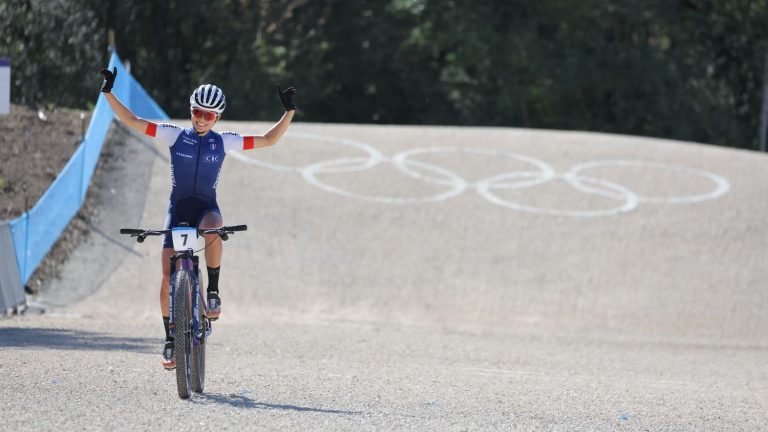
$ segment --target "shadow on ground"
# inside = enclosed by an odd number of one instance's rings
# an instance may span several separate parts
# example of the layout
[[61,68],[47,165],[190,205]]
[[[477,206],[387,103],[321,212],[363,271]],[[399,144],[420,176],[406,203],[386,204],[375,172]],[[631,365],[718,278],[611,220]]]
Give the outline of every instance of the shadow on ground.
[[157,340],[149,338],[118,337],[102,333],[68,329],[34,328],[4,327],[0,329],[0,347],[19,348],[44,348],[68,350],[124,351],[147,353],[155,353]]
[[193,402],[202,401],[231,406],[237,408],[274,410],[328,414],[351,415],[361,415],[366,413],[360,411],[352,411],[317,408],[283,404],[273,404],[255,401],[248,397],[247,393],[226,395],[222,394],[203,393],[198,395],[195,399],[192,399]]

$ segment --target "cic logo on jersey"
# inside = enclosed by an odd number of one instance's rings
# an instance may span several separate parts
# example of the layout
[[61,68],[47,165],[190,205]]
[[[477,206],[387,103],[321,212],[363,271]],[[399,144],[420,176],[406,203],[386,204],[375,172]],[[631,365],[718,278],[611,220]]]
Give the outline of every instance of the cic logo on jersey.
[[204,157],[203,161],[207,163],[218,163],[219,161],[219,156],[217,155],[204,155]]

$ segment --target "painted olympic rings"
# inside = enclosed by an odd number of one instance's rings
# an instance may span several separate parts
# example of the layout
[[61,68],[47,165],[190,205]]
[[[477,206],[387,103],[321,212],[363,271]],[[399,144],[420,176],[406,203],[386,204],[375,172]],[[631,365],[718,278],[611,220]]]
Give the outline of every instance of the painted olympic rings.
[[[730,188],[728,180],[718,175],[698,169],[649,161],[625,160],[596,160],[575,165],[563,173],[557,172],[544,161],[528,156],[501,150],[477,148],[439,147],[418,148],[402,151],[388,158],[372,145],[346,139],[339,139],[307,133],[290,133],[289,137],[332,143],[363,152],[362,156],[336,158],[300,166],[290,166],[274,164],[248,157],[239,152],[230,152],[232,156],[241,161],[271,170],[298,173],[310,184],[324,191],[355,199],[388,204],[410,204],[442,201],[459,195],[468,189],[473,189],[486,200],[501,207],[537,214],[573,217],[596,217],[616,215],[632,211],[642,203],[665,203],[670,204],[691,203],[716,199],[728,192]],[[349,191],[329,184],[318,178],[322,174],[354,173],[371,169],[382,164],[389,164],[406,176],[444,189],[431,195],[419,197],[378,196]],[[584,174],[590,170],[607,167],[654,169],[680,175],[700,177],[713,185],[710,191],[685,196],[644,196],[616,182]],[[525,205],[500,196],[501,191],[514,191],[546,184],[560,180],[575,190],[592,196],[618,202],[613,207],[590,210],[566,210]],[[524,170],[497,174],[472,183],[451,170],[417,159],[421,156],[437,153],[487,156],[501,160],[510,160],[527,166]]]

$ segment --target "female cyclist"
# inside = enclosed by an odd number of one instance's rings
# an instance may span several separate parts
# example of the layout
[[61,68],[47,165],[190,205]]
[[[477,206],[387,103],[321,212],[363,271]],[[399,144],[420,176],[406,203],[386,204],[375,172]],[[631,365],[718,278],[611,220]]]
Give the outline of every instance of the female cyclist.
[[[242,135],[232,132],[216,132],[212,129],[220,119],[226,105],[226,99],[221,89],[211,84],[202,85],[194,90],[190,98],[190,110],[192,127],[184,129],[170,123],[155,123],[135,116],[111,91],[118,72],[115,67],[112,71],[101,69],[104,79],[101,89],[116,116],[129,127],[159,140],[169,146],[170,156],[172,189],[166,216],[165,229],[184,223],[201,228],[217,228],[223,225],[223,217],[216,200],[216,190],[223,161],[226,153],[231,150],[249,150],[276,144],[289,127],[296,108],[292,98],[296,91],[293,87],[283,90],[277,85],[277,92],[286,111],[280,120],[263,135]],[[211,235],[206,238],[205,258],[208,276],[207,298],[208,304],[208,317],[214,320],[219,318],[221,311],[220,289],[218,284],[222,254],[222,244],[217,235]],[[164,237],[161,261],[162,273],[160,301],[166,337],[163,352],[163,366],[167,369],[175,368],[173,339],[169,333],[169,308],[170,258],[174,252],[170,235]]]

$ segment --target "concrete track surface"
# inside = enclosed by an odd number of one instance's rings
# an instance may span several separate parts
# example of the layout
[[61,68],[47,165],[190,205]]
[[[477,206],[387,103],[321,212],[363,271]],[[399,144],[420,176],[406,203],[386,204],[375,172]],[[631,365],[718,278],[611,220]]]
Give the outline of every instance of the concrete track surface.
[[[169,188],[168,148],[127,133],[117,134],[125,164],[108,178],[114,190],[88,240],[68,261],[63,277],[41,302],[49,306],[46,314],[0,320],[0,430],[418,430],[677,431],[768,430],[768,222],[768,157],[762,154],[678,142],[599,134],[495,128],[363,126],[296,123],[278,146],[227,156],[218,191],[226,224],[248,224],[249,230],[226,243],[221,277],[223,313],[209,342],[205,393],[182,401],[176,395],[175,376],[159,366],[162,332],[158,301],[160,245],[156,238],[139,245],[116,234],[120,226],[162,227]],[[217,129],[263,133],[269,124],[224,122]]]

